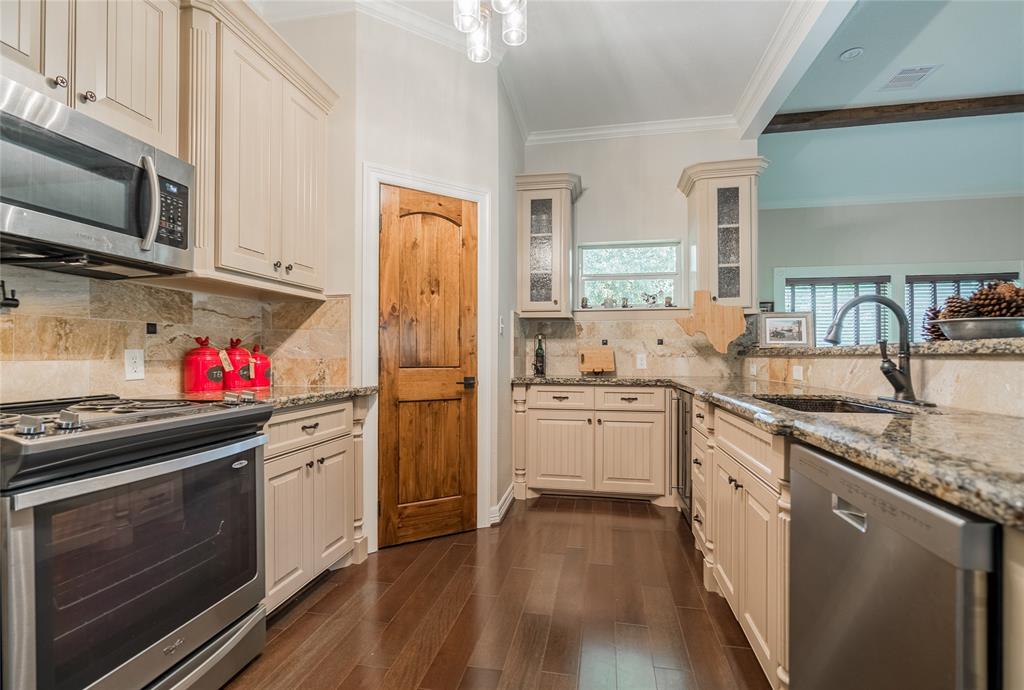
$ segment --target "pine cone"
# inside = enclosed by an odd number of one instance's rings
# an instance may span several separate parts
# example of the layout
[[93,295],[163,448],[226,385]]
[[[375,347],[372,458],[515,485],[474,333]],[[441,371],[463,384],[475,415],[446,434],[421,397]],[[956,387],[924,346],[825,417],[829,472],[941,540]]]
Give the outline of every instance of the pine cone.
[[1024,314],[1024,298],[1016,286],[1010,283],[996,281],[988,284],[979,289],[971,296],[970,301],[975,307],[981,316],[990,317],[1001,317],[1018,316]]
[[977,317],[979,314],[978,307],[972,302],[955,294],[947,299],[943,308],[940,318],[944,319],[967,318]]
[[947,340],[939,325],[936,321],[941,318],[941,309],[936,306],[926,310],[924,317],[922,332],[923,337],[929,341],[940,341]]

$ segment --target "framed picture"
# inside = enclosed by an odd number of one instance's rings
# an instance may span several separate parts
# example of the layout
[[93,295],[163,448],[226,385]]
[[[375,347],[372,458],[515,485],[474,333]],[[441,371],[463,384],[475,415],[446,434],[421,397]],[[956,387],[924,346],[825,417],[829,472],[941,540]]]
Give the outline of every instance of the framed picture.
[[759,314],[759,346],[764,347],[815,346],[813,315],[811,312],[772,312]]

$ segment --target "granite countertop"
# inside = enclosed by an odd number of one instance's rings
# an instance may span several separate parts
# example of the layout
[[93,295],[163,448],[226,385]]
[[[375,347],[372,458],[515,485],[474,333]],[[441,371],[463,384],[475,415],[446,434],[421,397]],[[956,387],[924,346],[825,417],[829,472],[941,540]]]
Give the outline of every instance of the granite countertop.
[[[1024,356],[1024,337],[1002,338],[923,342],[911,344],[911,355],[948,356],[996,355],[1007,356]],[[762,357],[827,357],[878,356],[879,350],[877,344],[860,345],[825,347],[762,347],[755,345],[741,349],[736,353],[743,356]],[[899,343],[891,342],[889,346],[889,352],[894,353]]]
[[[755,379],[691,377],[667,378],[605,378],[574,376],[541,378],[523,377],[512,380],[516,384],[580,384],[673,386],[753,422],[757,426],[775,434],[785,435],[832,453],[858,465],[971,512],[1016,529],[1024,529],[1024,418],[940,407],[924,408],[880,402],[874,399],[831,390]],[[835,397],[898,409],[902,414],[845,413],[839,414],[796,411],[755,398],[762,394]]]
[[266,399],[272,401],[275,409],[291,408],[333,402],[346,400],[358,397],[376,394],[378,386],[350,387],[312,386],[274,386],[267,393]]

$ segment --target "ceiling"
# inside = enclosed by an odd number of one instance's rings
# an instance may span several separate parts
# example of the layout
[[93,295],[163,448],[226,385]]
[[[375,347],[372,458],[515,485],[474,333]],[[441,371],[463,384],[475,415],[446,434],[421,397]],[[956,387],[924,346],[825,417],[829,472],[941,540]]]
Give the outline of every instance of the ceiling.
[[[500,72],[527,134],[557,130],[616,127],[642,123],[681,129],[732,125],[740,99],[789,7],[789,0],[603,0],[597,1],[529,0],[529,41],[523,46],[500,51]],[[372,14],[385,12],[394,19],[398,9],[429,34],[456,48],[463,39],[451,25],[451,0],[358,0],[354,3],[335,0],[250,0],[270,21],[361,8]],[[500,31],[494,28],[492,41],[500,45]]]
[[[1024,2],[980,0],[973,1],[897,0],[861,0],[850,13],[785,101],[781,112],[799,112],[895,103],[952,99],[1024,92]],[[941,65],[914,88],[882,91],[881,87],[900,69],[923,65]],[[863,47],[865,53],[851,62],[839,61],[838,56],[850,47]]]

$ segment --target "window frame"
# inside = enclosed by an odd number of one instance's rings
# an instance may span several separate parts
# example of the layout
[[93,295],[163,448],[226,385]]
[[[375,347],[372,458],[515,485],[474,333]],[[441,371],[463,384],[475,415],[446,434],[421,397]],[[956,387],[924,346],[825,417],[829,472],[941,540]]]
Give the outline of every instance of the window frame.
[[[795,291],[798,286],[807,286],[830,285],[833,290],[833,301],[839,308],[837,285],[842,284],[853,285],[856,297],[860,297],[859,288],[860,284],[874,284],[875,292],[862,294],[872,294],[890,297],[893,290],[893,279],[891,275],[874,275],[851,275],[804,277],[787,277],[784,281],[784,291],[783,310],[787,296],[795,306]],[[887,316],[891,316],[888,310],[883,311],[881,304],[876,304],[875,333],[876,343],[891,332],[891,325]],[[854,331],[859,337],[860,327],[860,309],[856,308],[849,317],[854,320]],[[815,300],[816,294],[812,288],[811,295],[811,312],[815,318],[815,330],[818,326]],[[829,344],[818,344],[816,331],[813,335],[814,347],[837,347]],[[837,346],[860,346],[873,343],[841,343]]]
[[[685,308],[689,307],[685,282],[685,263],[683,253],[684,249],[682,240],[644,240],[628,242],[596,242],[580,243],[576,245],[576,256],[574,260],[574,298],[573,311],[577,313],[607,312],[651,312]],[[670,277],[674,279],[673,307],[636,305],[625,308],[619,307],[608,308],[598,305],[592,305],[582,310],[581,303],[584,293],[584,285],[587,280],[629,280],[662,279]],[[583,274],[583,254],[586,249],[628,249],[640,247],[675,247],[675,272],[647,272],[604,274]]]
[[930,308],[941,304],[937,298],[937,283],[956,283],[954,294],[965,297],[962,291],[962,283],[969,282],[978,283],[983,286],[991,281],[1009,281],[1019,284],[1021,280],[1021,272],[1017,271],[989,272],[976,272],[908,274],[905,277],[902,303],[912,330],[910,337],[911,342],[919,342],[923,339],[920,331],[917,327],[917,318],[913,286],[918,285],[931,285],[931,300],[929,304],[921,305],[921,311],[922,321],[925,312]]

